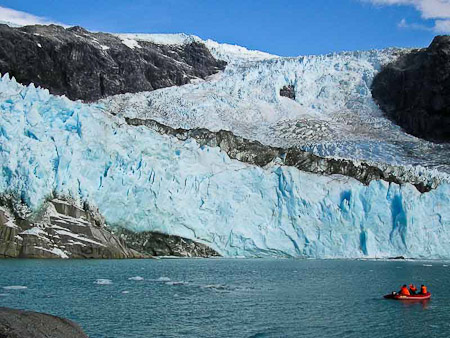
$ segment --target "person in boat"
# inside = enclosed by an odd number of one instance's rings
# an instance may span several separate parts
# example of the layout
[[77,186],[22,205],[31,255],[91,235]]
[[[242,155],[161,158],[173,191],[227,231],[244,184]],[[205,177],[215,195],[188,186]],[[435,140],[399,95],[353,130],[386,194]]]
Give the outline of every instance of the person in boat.
[[414,284],[410,284],[409,287],[410,294],[413,295],[417,294],[418,289],[417,288]]
[[427,287],[425,285],[421,285],[421,292],[419,293],[423,294],[427,294],[428,292]]
[[410,291],[408,289],[406,284],[402,286],[398,294],[408,296],[410,296]]

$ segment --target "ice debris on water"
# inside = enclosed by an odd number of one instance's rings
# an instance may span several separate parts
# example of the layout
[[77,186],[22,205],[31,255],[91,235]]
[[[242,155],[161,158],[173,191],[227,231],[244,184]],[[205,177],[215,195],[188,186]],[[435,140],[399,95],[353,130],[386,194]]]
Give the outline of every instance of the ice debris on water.
[[94,281],[94,284],[103,285],[108,285],[113,284],[112,280],[108,279],[96,279],[98,280]]
[[129,280],[136,281],[140,281],[144,280],[144,278],[140,276],[134,276],[136,277],[131,277],[127,279]]
[[8,290],[23,290],[29,288],[26,286],[15,285],[11,286],[7,286],[3,287],[3,289]]

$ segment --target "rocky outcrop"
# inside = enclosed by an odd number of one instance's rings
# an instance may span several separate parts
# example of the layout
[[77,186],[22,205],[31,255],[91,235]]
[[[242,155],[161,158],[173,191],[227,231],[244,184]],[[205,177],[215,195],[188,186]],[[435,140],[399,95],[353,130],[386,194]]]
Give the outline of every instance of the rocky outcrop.
[[149,258],[153,256],[200,257],[220,256],[219,254],[207,246],[185,238],[152,232],[135,233],[126,229],[117,227],[112,229],[106,225],[105,220],[98,211],[86,204],[81,208],[69,201],[55,198],[49,200],[40,212],[34,214],[23,204],[10,197],[2,196],[0,200],[0,258],[113,258]]
[[8,73],[16,78],[20,83],[27,84],[31,83],[48,89],[52,94],[65,95],[71,99],[80,99],[86,101],[93,101],[110,95],[154,90],[160,88],[188,83],[193,79],[204,78],[225,68],[226,63],[214,59],[207,48],[202,43],[194,42],[183,45],[158,45],[150,42],[125,39],[106,33],[91,33],[80,27],[64,28],[56,25],[42,26],[38,25],[13,28],[6,25],[0,25],[0,74]]
[[284,87],[280,89],[280,96],[286,97],[291,99],[294,100],[295,100],[295,87],[292,85],[285,85]]
[[17,206],[10,200],[3,198],[3,204],[0,208],[0,257],[9,258],[143,258],[147,256],[127,247],[124,241],[110,232],[100,214],[91,210],[84,210],[66,201],[55,199],[49,200],[40,215],[32,217],[22,211],[27,209],[22,205],[22,210],[18,210]]
[[450,36],[436,36],[428,48],[412,51],[402,56],[396,61],[384,67],[374,79],[372,86],[372,95],[376,101],[387,115],[407,132],[411,134],[431,141],[450,142]]
[[123,228],[118,228],[113,231],[125,241],[129,247],[135,250],[155,257],[160,256],[189,257],[219,257],[220,255],[214,250],[205,245],[186,238],[153,232],[142,232],[136,233]]
[[409,183],[413,185],[421,192],[426,192],[436,187],[440,182],[436,180],[426,178],[420,175],[414,175],[404,167],[390,166],[379,167],[373,164],[351,160],[320,157],[312,153],[295,148],[283,148],[267,146],[257,141],[252,141],[235,135],[231,132],[222,130],[215,132],[203,128],[189,129],[175,129],[164,125],[156,121],[148,119],[125,118],[127,123],[134,126],[145,126],[163,134],[172,135],[183,141],[193,138],[201,145],[216,147],[227,153],[230,158],[262,167],[278,160],[282,164],[295,167],[302,171],[323,175],[342,175],[354,178],[366,185],[375,179],[400,184]]
[[69,320],[51,315],[42,313],[0,307],[0,338],[62,338],[89,338],[77,324]]

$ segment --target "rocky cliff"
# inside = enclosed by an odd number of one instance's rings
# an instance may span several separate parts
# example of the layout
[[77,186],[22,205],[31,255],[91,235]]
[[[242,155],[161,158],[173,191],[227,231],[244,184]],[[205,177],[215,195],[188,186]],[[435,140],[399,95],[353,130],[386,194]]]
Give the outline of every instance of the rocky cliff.
[[143,258],[155,256],[202,257],[219,256],[215,251],[204,245],[185,238],[150,232],[138,233],[123,229],[115,229],[116,235],[105,225],[105,220],[99,212],[87,206],[83,209],[78,207],[73,203],[59,199],[50,199],[38,214],[31,215],[26,206],[11,199],[2,197],[0,207],[0,258]]
[[64,95],[74,100],[78,99],[91,101],[111,95],[122,93],[148,91],[160,88],[189,83],[193,79],[202,79],[224,68],[226,62],[215,60],[203,43],[195,42],[179,46],[159,45],[145,41],[135,41],[105,33],[91,33],[80,27],[64,28],[56,25],[42,26],[38,25],[13,28],[6,25],[0,25],[0,74],[8,73],[24,84],[32,83],[50,90],[53,94]]
[[385,66],[379,74],[375,76],[372,87],[372,94],[376,101],[389,117],[411,134],[431,141],[446,142],[450,141],[450,36],[436,36],[428,48],[424,49],[414,50],[402,56],[396,61]]
[[142,253],[156,257],[161,256],[186,257],[201,257],[205,258],[212,257],[219,257],[220,255],[214,250],[205,245],[186,238],[154,232],[146,231],[137,233],[123,228],[114,228],[114,233],[120,236],[120,238],[124,239],[128,246],[133,249]]
[[31,215],[25,206],[14,202],[10,199],[3,198],[0,210],[0,257],[9,258],[19,257],[24,258],[143,258],[147,256],[128,248],[124,241],[111,233],[105,226],[103,217],[97,212],[89,210],[84,210],[66,201],[55,199],[50,200],[38,215]]

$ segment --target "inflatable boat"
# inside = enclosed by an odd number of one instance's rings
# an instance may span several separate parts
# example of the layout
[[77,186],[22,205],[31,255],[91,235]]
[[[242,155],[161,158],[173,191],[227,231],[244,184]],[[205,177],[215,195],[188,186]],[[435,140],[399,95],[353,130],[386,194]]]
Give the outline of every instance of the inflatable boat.
[[426,300],[431,298],[431,293],[428,292],[424,294],[405,295],[403,295],[396,293],[392,293],[384,296],[384,298],[388,299],[403,300],[409,300],[407,301],[414,300]]

